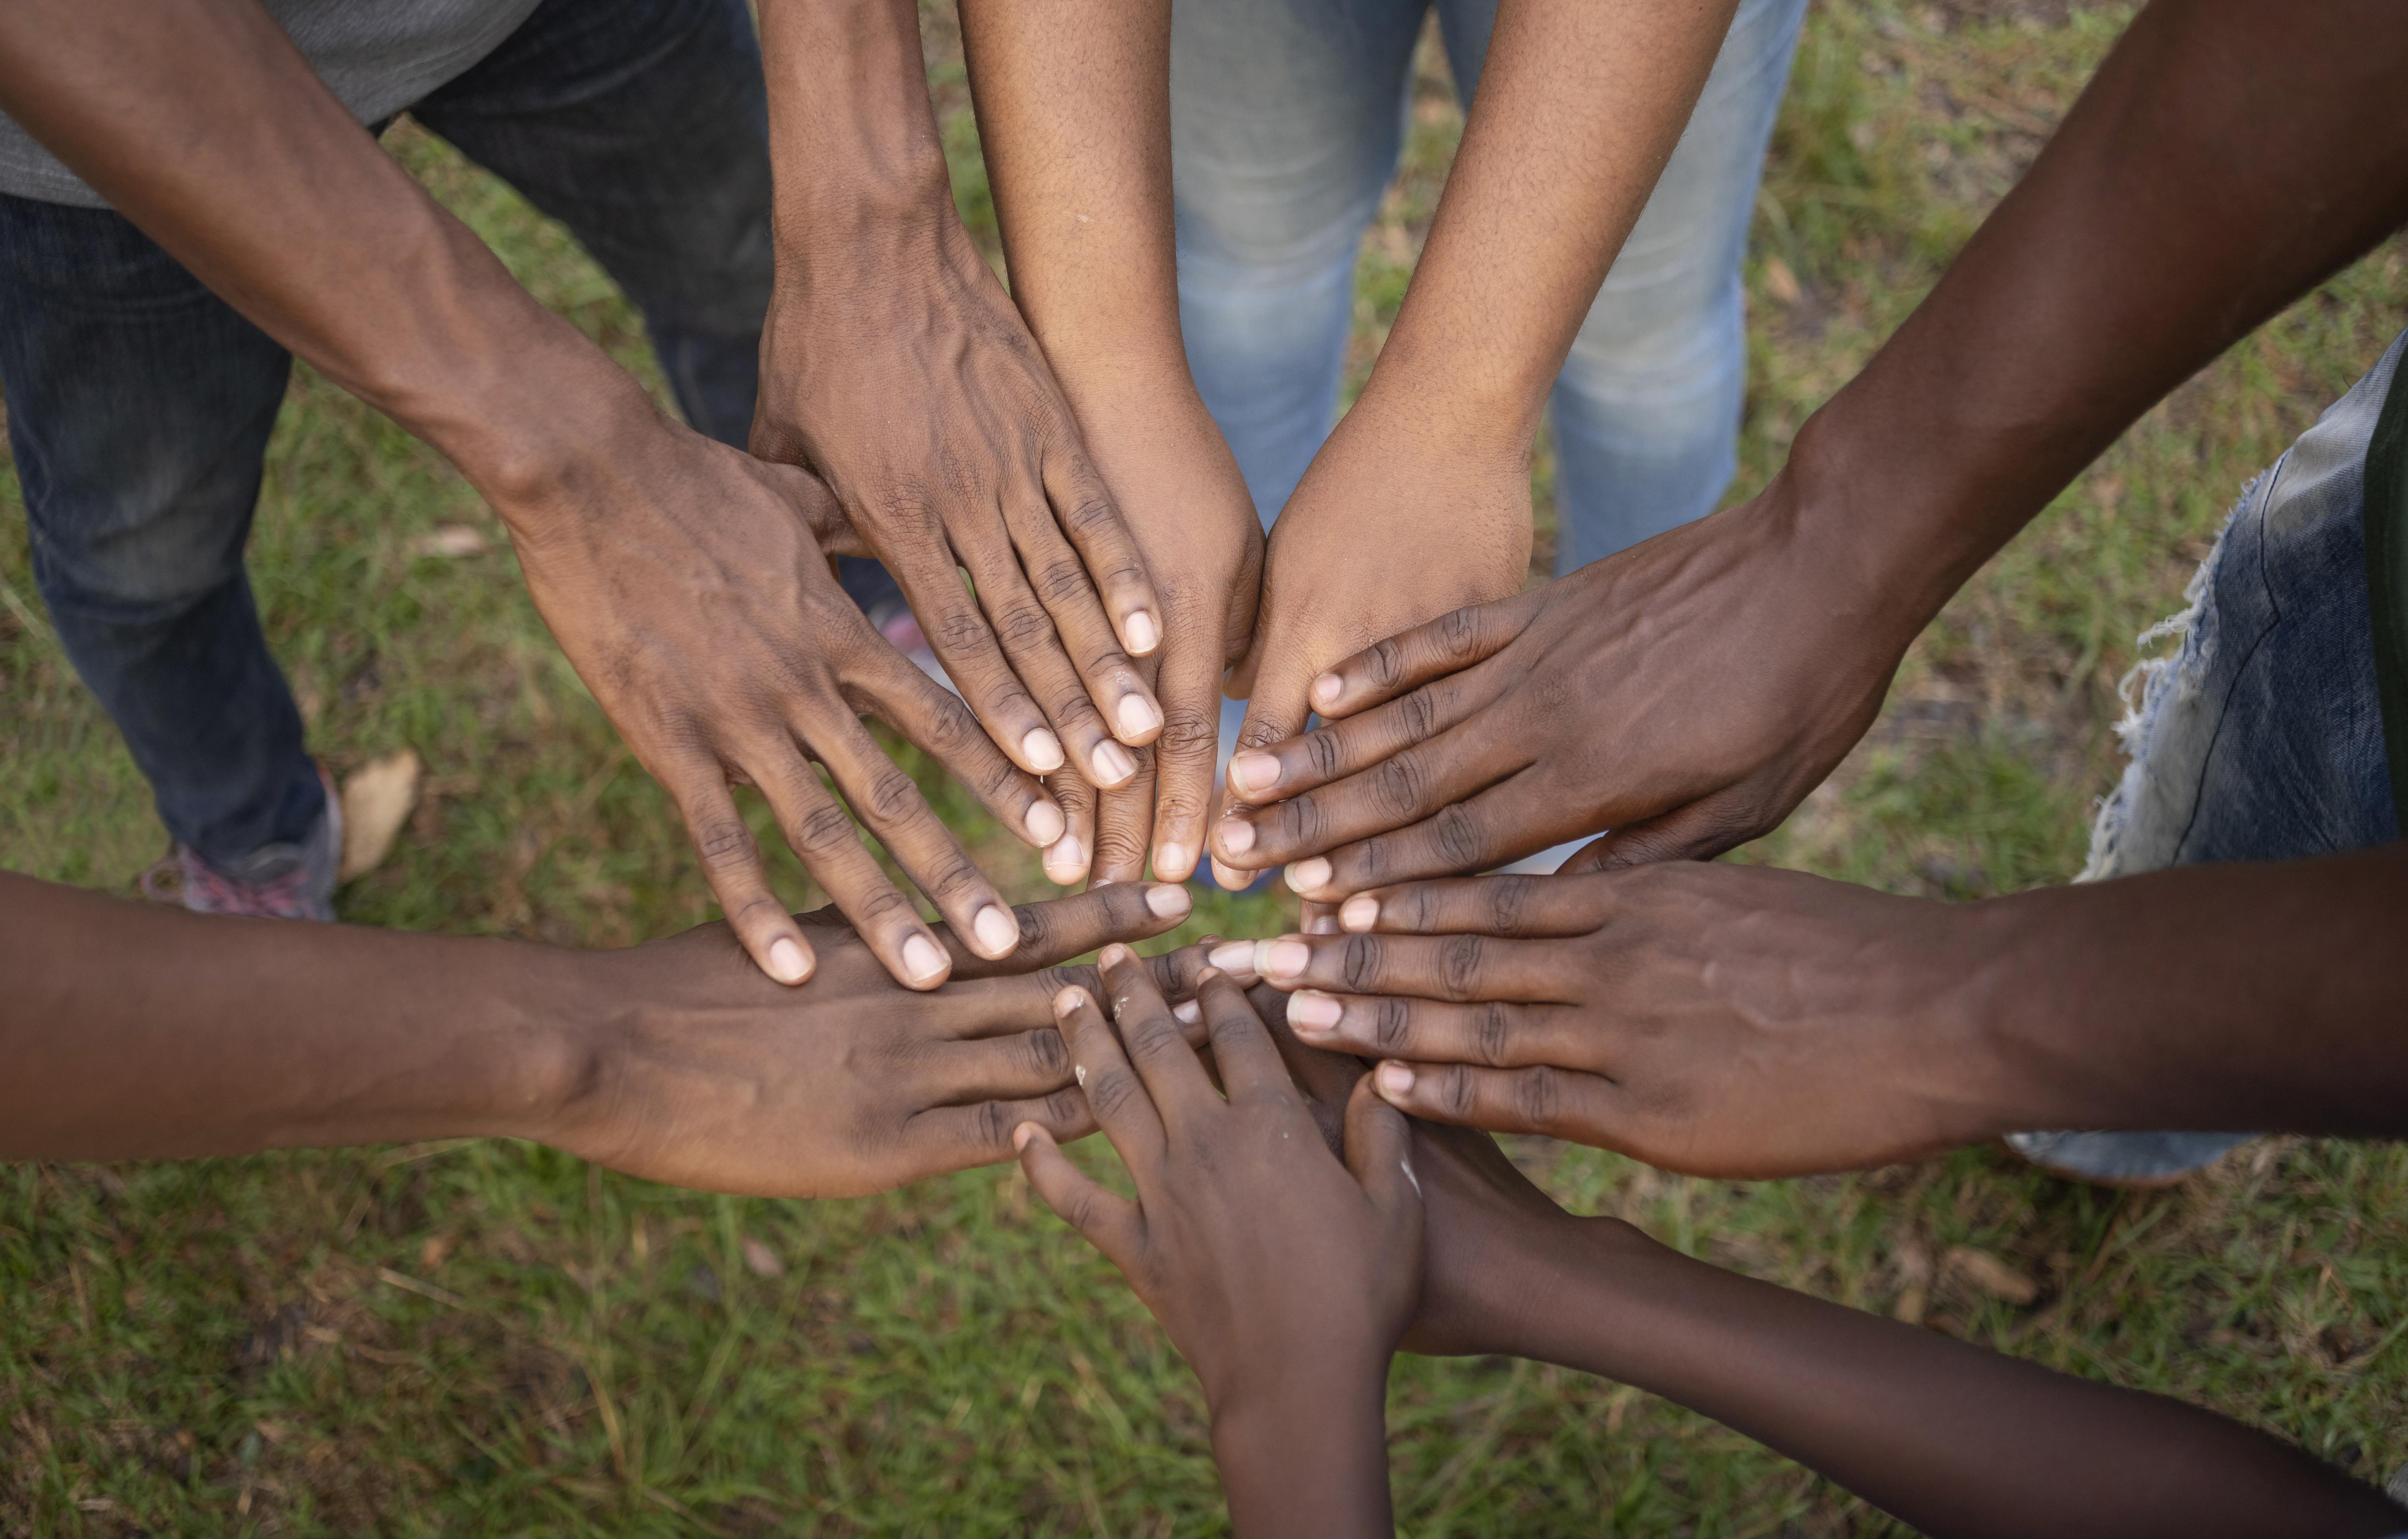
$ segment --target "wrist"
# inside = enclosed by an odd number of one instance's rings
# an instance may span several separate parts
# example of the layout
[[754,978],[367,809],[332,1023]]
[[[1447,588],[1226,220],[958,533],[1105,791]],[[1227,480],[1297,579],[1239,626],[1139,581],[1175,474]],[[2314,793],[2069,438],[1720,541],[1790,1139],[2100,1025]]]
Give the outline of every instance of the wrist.
[[583,1154],[607,1147],[628,996],[601,976],[609,953],[572,951],[527,944],[492,943],[509,946],[507,962],[485,986],[493,1004],[489,1034],[508,1047],[508,1071],[492,1077],[488,1103],[482,1109],[494,1134],[529,1139]]
[[1320,1365],[1284,1368],[1261,1385],[1257,1394],[1225,1397],[1214,1404],[1211,1419],[1211,1446],[1238,1535],[1303,1532],[1332,1535],[1390,1532],[1384,1421],[1385,1361],[1374,1372],[1360,1364],[1334,1373]]

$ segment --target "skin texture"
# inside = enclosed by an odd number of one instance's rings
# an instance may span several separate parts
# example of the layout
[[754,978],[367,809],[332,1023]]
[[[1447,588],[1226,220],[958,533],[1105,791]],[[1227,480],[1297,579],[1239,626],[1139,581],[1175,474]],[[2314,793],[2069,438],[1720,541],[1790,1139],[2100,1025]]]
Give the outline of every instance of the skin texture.
[[[1050,1005],[1063,987],[1095,985],[1094,969],[1054,966],[1009,976],[956,949],[962,979],[930,994],[902,990],[831,910],[803,918],[820,941],[822,970],[807,991],[785,990],[752,969],[724,924],[617,952],[572,952],[539,945],[186,914],[0,873],[0,1159],[189,1158],[261,1150],[482,1135],[531,1137],[628,1174],[724,1192],[800,1197],[866,1193],[1010,1156],[1010,1130],[1030,1121],[1067,1140],[1092,1131]],[[1020,966],[1057,963],[1106,942],[1171,929],[1189,910],[1182,889],[1126,886],[1017,910]],[[1201,961],[1192,951],[1146,963],[1162,987],[1185,993]]]
[[[1371,643],[1470,603],[1505,599],[1525,586],[1530,546],[1529,460],[1543,400],[1609,268],[1673,150],[1733,14],[1727,0],[1663,0],[1610,6],[1552,0],[1504,0],[1461,147],[1401,309],[1362,394],[1316,457],[1272,532],[1253,648],[1229,687],[1251,700],[1239,745],[1256,748],[1297,736],[1318,705],[1308,693],[1318,674]],[[1242,886],[1256,862],[1217,822],[1211,847],[1226,885]]]
[[980,955],[1002,956],[1014,942],[1007,907],[858,721],[874,713],[933,752],[1013,831],[1039,846],[1060,838],[1061,813],[1033,778],[988,742],[968,712],[878,638],[833,582],[824,552],[862,549],[824,486],[792,466],[764,466],[675,422],[569,323],[542,310],[471,233],[437,207],[349,116],[254,0],[29,0],[0,9],[0,105],[235,307],[311,363],[447,454],[509,524],[534,598],[564,650],[640,760],[672,794],[694,837],[713,893],[747,951],[773,978],[800,983],[814,964],[806,933],[774,898],[728,787],[746,780],[761,786],[788,840],[896,978],[931,988],[946,977],[947,949],[872,861],[812,764],[815,760]]
[[1016,303],[1074,411],[1081,434],[1153,572],[1165,622],[1162,648],[1142,665],[1163,705],[1164,728],[1129,784],[1097,796],[1087,786],[1057,778],[1054,788],[1068,817],[1068,843],[1047,853],[1046,871],[1057,882],[1135,880],[1150,862],[1160,880],[1185,880],[1198,867],[1213,790],[1221,680],[1251,640],[1264,541],[1242,477],[1189,378],[1176,302],[1169,168],[1168,6],[1111,0],[1063,0],[1038,6],[975,0],[962,7],[963,40]]
[[769,0],[760,10],[769,91],[778,276],[762,346],[762,392],[751,443],[756,455],[814,469],[900,584],[939,659],[1000,749],[1029,773],[1050,774],[1068,762],[1098,785],[1122,786],[1137,773],[1131,748],[1154,741],[1162,712],[1133,660],[1158,649],[1163,615],[1136,541],[1081,443],[1078,426],[1037,345],[955,215],[927,91],[912,0]]
[[[1259,943],[1253,964],[1268,985],[1293,992],[1286,1020],[1308,1043],[1383,1060],[1376,1081],[1386,1100],[1422,1118],[1586,1142],[1693,1175],[1759,1178],[1892,1163],[2029,1127],[2238,1128],[2378,1137],[2401,1134],[2408,1079],[2391,1025],[2408,1015],[2408,983],[2390,963],[2388,940],[2408,905],[2408,844],[2310,862],[2196,866],[1959,905],[1901,898],[1798,873],[1735,865],[1677,863],[1570,876],[1486,878],[1414,884],[1356,895],[1340,912],[1347,933]],[[2134,966],[2134,958],[2181,958],[2179,966]]]
[[1198,992],[1214,1066],[1210,1074],[1134,954],[1115,945],[1100,960],[1110,1021],[1086,989],[1066,989],[1055,1002],[1062,1030],[1093,1112],[1134,1178],[1134,1202],[1107,1191],[1069,1161],[1039,1122],[1016,1130],[1025,1171],[1041,1198],[1117,1265],[1198,1375],[1211,1414],[1213,1447],[1240,1535],[1391,1533],[1383,1419],[1386,1368],[1419,1294],[1423,1215],[1405,1119],[1363,1092],[1344,1103],[1342,1139],[1325,1146],[1310,1100],[1292,1081],[1268,1030],[1238,986],[1215,969],[1199,975]]
[[2267,7],[2239,0],[2158,0],[2132,23],[2023,181],[2001,202],[1929,296],[1864,370],[1801,429],[1789,462],[1758,498],[1625,551],[1539,591],[1404,633],[1342,661],[1312,685],[1313,707],[1336,724],[1231,763],[1232,796],[1253,805],[1248,848],[1221,858],[1252,869],[1287,862],[1296,891],[1329,902],[1377,884],[1478,869],[1570,838],[1612,831],[1592,856],[1602,866],[1713,855],[1774,828],[1863,734],[1907,645],[1956,590],[2143,411],[2206,362],[2408,218],[2408,140],[2395,132],[2397,83],[2408,67],[2408,26],[2379,0]]
[[[1402,1348],[1432,1355],[1515,1355],[1611,1377],[1678,1402],[1773,1446],[1937,1539],[2150,1534],[2383,1536],[2400,1532],[2408,1516],[2365,1486],[2270,1437],[2174,1401],[2072,1378],[1942,1336],[1728,1273],[1660,1246],[1621,1220],[1572,1217],[1533,1186],[1486,1134],[1412,1120],[1411,1156],[1423,1200],[1423,1289]],[[1339,1136],[1334,1115],[1364,1071],[1356,1059],[1303,1046],[1280,1024],[1276,994],[1253,994],[1333,1147]],[[1276,1223],[1275,1206],[1252,1217]]]

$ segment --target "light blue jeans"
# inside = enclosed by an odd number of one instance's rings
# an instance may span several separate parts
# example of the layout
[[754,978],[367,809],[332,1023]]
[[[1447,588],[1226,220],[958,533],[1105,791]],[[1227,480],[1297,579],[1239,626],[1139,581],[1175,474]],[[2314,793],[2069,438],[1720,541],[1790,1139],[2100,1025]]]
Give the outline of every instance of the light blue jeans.
[[[2118,785],[2100,808],[2083,880],[2100,880],[2191,862],[2290,860],[2378,846],[2400,838],[2378,698],[2363,542],[2364,464],[2373,428],[2408,339],[2405,335],[2246,492],[2186,592],[2190,606],[2143,638],[2179,638],[2173,655],[2134,670],[2141,698],[2119,730],[2132,759]],[[2244,1133],[2068,1132],[2012,1134],[2010,1143],[2041,1164],[2066,1174],[2128,1180],[2169,1180],[2203,1165],[2247,1137]]]
[[[1171,102],[1180,296],[1190,369],[1240,467],[1266,528],[1289,498],[1336,419],[1360,242],[1398,164],[1410,108],[1411,60],[1428,0],[1184,0],[1173,9]],[[1560,528],[1556,570],[1564,573],[1713,510],[1731,479],[1746,371],[1741,263],[1764,156],[1796,43],[1805,0],[1743,0],[1684,134],[1580,331],[1551,396]],[[1434,0],[1451,66],[1467,101],[1477,87],[1496,12],[1496,0]]]

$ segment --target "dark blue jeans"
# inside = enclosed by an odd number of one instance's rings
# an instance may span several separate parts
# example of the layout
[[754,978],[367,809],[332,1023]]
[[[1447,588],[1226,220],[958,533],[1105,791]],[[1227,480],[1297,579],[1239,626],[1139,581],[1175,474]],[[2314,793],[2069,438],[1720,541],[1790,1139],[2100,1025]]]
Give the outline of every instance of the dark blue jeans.
[[[267,651],[242,561],[267,441],[285,392],[291,357],[118,213],[0,196],[0,385],[29,515],[36,577],[70,659],[122,730],[171,834],[216,863],[307,835],[323,800],[288,685]],[[497,50],[413,107],[411,115],[565,223],[639,306],[680,406],[697,429],[741,447],[754,410],[759,335],[772,277],[765,80],[745,0],[546,0]]]

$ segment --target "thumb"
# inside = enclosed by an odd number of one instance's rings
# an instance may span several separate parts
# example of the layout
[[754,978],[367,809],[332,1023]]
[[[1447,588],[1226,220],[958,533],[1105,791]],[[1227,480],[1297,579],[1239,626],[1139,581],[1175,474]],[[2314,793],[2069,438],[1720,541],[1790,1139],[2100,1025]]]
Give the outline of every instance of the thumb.
[[1382,1210],[1392,1214],[1410,1209],[1417,1220],[1423,1202],[1418,1175],[1411,1168],[1412,1134],[1406,1117],[1377,1096],[1369,1075],[1357,1081],[1345,1108],[1345,1161],[1350,1172]]
[[1140,1220],[1137,1205],[1107,1190],[1071,1162],[1046,1129],[1034,1122],[1023,1122],[1012,1133],[1024,1173],[1047,1206],[1126,1273],[1134,1262]]

